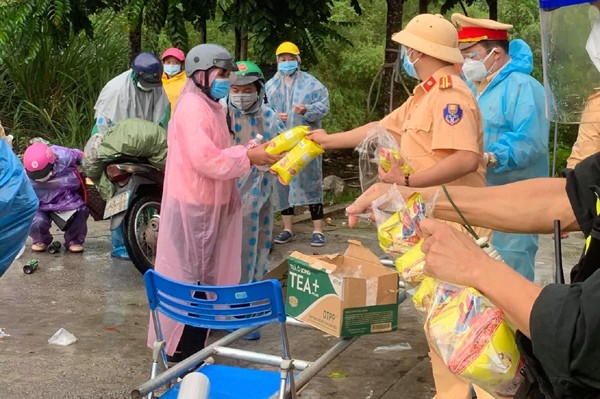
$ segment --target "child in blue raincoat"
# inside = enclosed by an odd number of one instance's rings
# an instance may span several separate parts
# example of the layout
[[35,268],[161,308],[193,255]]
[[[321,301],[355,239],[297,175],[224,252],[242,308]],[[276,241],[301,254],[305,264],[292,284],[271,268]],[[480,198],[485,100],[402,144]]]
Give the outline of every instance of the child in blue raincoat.
[[[238,179],[237,187],[242,198],[244,239],[242,250],[242,272],[241,283],[259,281],[267,271],[268,265],[268,256],[272,244],[273,218],[272,190],[276,177],[267,170],[253,167],[250,172]],[[238,61],[239,70],[232,78],[232,83],[227,103],[228,105],[227,116],[233,134],[234,145],[248,145],[249,141],[255,139],[260,134],[263,138],[263,142],[269,141],[286,128],[274,110],[265,103],[264,77],[262,72],[256,64],[250,61]]]
[[[329,94],[327,88],[313,76],[300,70],[300,52],[297,46],[290,42],[283,42],[276,51],[278,70],[274,77],[267,82],[265,87],[269,104],[276,110],[288,129],[296,126],[307,125],[313,130],[321,128],[321,121],[329,111]],[[313,223],[313,233],[311,239],[311,245],[317,247],[325,246],[325,238],[322,227],[323,217],[322,156],[318,156],[307,165],[291,182],[288,187],[275,182],[274,199],[276,206],[276,211],[281,211],[284,226],[284,230],[274,239],[274,243],[283,244],[293,240],[292,221],[295,206],[308,205]]]

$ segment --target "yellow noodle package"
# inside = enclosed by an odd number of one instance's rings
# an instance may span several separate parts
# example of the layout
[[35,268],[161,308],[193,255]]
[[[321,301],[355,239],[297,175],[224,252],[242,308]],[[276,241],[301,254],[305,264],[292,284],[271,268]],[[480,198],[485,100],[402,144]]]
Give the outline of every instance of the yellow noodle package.
[[382,223],[378,225],[378,237],[380,246],[385,252],[404,254],[420,241],[420,232],[418,228],[418,223],[422,220],[426,218],[425,209],[425,205],[421,193],[414,193],[408,200],[403,207]]
[[280,160],[270,167],[271,172],[277,174],[280,182],[284,185],[288,185],[297,174],[316,157],[325,151],[316,143],[303,137],[300,142]]
[[495,396],[501,398],[514,396],[522,381],[521,371],[524,363],[516,344],[514,332],[505,320],[503,312],[494,306],[483,295],[473,288],[460,287],[437,281],[434,287],[429,286],[417,291],[422,309],[429,307],[425,327],[425,332],[434,350],[439,353],[444,362],[453,373],[476,384]]
[[266,147],[265,151],[271,154],[276,155],[292,150],[310,131],[308,126],[296,126],[286,131],[281,133],[271,140],[270,145]]
[[403,255],[396,259],[395,264],[396,267],[403,280],[414,285],[416,285],[422,282],[425,276],[423,274],[424,261],[425,256],[421,250],[423,241],[422,239]]
[[382,168],[385,172],[389,172],[391,168],[391,163],[388,159],[392,157],[396,160],[402,162],[400,168],[404,174],[413,174],[414,172],[413,168],[407,163],[398,150],[393,149],[389,148],[381,147],[379,149],[379,163]]

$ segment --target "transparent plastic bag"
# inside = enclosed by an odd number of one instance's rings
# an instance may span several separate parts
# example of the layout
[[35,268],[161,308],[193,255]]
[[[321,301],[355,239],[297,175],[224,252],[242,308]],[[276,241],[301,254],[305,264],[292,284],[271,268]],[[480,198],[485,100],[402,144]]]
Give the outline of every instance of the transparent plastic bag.
[[376,200],[372,204],[372,209],[377,228],[380,247],[387,253],[402,255],[418,244],[421,239],[422,235],[419,228],[419,222],[432,214],[436,196],[434,196],[427,204],[420,193],[414,193],[405,203],[397,186],[393,184],[386,194]]
[[401,163],[401,168],[404,173],[411,174],[414,172],[402,154],[397,142],[387,130],[379,125],[376,125],[367,135],[357,148],[359,155],[359,175],[362,192],[366,191],[370,186],[379,181],[378,168],[380,164],[387,173],[392,166],[388,158],[393,157]]
[[481,387],[496,397],[513,397],[524,378],[520,373],[525,363],[517,347],[514,331],[504,318],[505,314],[474,288],[461,287],[429,279],[428,284],[420,286],[412,301],[418,298],[421,309],[426,311],[425,332],[433,349],[438,353],[451,372]]

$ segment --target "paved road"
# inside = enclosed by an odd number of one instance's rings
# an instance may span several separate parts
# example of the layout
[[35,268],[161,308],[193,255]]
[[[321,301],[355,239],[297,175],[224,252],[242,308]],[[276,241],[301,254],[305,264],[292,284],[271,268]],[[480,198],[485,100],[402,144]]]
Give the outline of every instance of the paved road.
[[[111,259],[108,255],[110,246],[107,222],[90,222],[90,232],[84,255],[62,254],[37,256],[40,262],[39,270],[29,276],[21,272],[22,263],[33,256],[28,250],[0,280],[0,328],[11,335],[0,339],[0,398],[125,398],[133,388],[148,378],[151,352],[145,346],[148,317],[147,305],[141,277],[130,263]],[[310,383],[303,393],[302,398],[384,398],[432,398],[433,390],[426,345],[422,333],[422,322],[410,304],[405,302],[400,308],[398,332],[363,337],[333,362]],[[316,252],[309,245],[311,226],[302,222],[297,226],[298,238],[294,243],[276,247],[271,264],[275,266],[294,249],[307,253],[334,253],[343,251],[349,238],[357,239],[376,250],[372,228],[366,226],[353,230],[346,229],[342,219],[335,218],[327,230],[328,245]],[[291,328],[292,354],[307,360],[315,359],[336,340],[316,330]],[[552,240],[542,236],[537,272],[542,282],[552,281]],[[264,351],[275,350],[278,340],[274,329],[267,329],[259,342],[242,342],[241,347]],[[62,326],[77,337],[77,343],[66,347],[48,345],[47,340]],[[564,254],[568,265],[579,255],[582,239],[577,235],[565,241]],[[411,350],[375,353],[377,346],[410,343]]]

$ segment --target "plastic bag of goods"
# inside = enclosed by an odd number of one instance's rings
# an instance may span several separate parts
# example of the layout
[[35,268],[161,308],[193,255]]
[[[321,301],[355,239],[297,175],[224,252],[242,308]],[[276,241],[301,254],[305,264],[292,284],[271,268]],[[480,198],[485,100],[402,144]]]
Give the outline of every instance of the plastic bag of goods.
[[401,255],[405,254],[413,247],[418,244],[421,239],[422,234],[419,228],[419,223],[432,213],[435,197],[427,205],[420,193],[413,193],[405,203],[401,194],[396,185],[392,185],[389,191],[383,196],[379,198],[372,203],[372,210],[377,226],[378,238],[380,247],[386,252]]
[[420,294],[421,305],[428,313],[424,328],[432,347],[440,356],[451,372],[479,386],[497,398],[506,398],[514,396],[524,377],[520,374],[525,362],[517,347],[514,331],[505,320],[503,312],[497,308],[479,292],[473,288],[461,287],[437,281],[433,285],[429,284]]
[[406,161],[405,157],[403,157],[397,142],[387,130],[379,125],[370,130],[365,138],[356,149],[359,155],[359,175],[362,192],[366,191],[370,186],[379,181],[379,165],[383,168],[385,172],[389,172],[391,168],[391,164],[389,160],[392,157],[400,162],[402,171],[406,174],[411,174],[415,172]]

